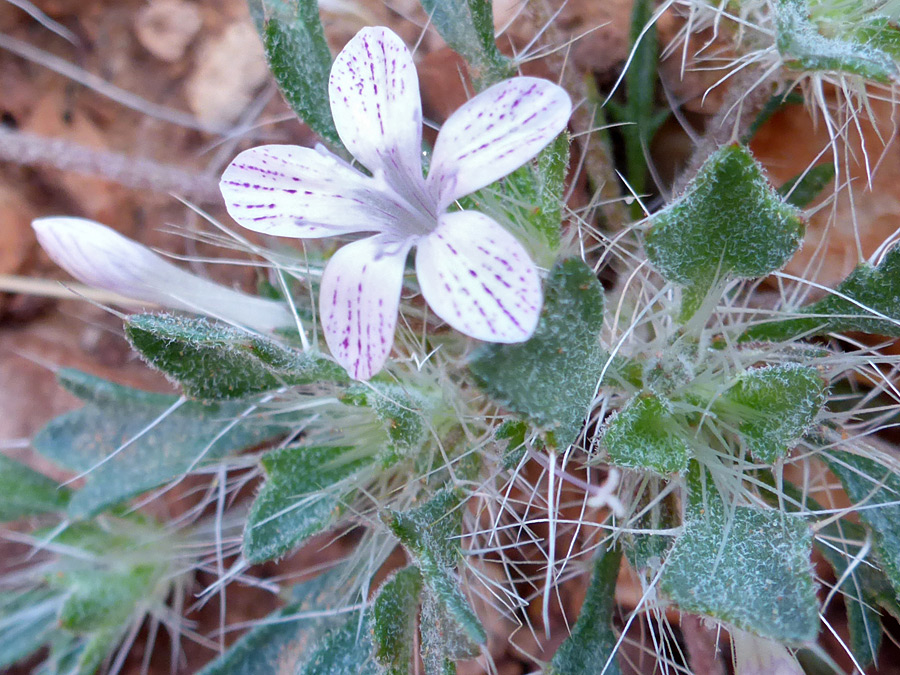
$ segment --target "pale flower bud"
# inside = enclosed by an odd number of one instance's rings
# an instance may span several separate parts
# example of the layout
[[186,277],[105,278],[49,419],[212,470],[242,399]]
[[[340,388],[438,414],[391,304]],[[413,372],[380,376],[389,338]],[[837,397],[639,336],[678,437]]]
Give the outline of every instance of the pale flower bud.
[[262,332],[268,332],[276,328],[292,325],[291,315],[284,306],[277,302],[248,295],[202,278],[181,269],[147,248],[107,227],[93,221],[71,217],[48,217],[35,220],[32,224],[39,242],[50,258],[84,284],[116,293],[135,300],[206,315]]

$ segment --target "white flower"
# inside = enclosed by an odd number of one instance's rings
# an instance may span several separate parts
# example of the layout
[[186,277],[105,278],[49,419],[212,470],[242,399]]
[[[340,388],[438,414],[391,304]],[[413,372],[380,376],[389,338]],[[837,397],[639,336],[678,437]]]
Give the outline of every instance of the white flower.
[[411,247],[417,247],[415,265],[421,293],[434,312],[455,329],[481,340],[510,343],[528,340],[536,326],[542,302],[538,270],[518,240],[488,216],[475,211],[446,212],[455,200],[490,184],[527,162],[565,128],[572,107],[568,94],[547,80],[520,77],[501,82],[471,99],[446,121],[435,144],[428,176],[423,178],[421,106],[417,76],[412,56],[398,36],[384,28],[364,28],[338,54],[331,71],[329,90],[334,123],[345,146],[373,175],[368,177],[322,147],[263,146],[241,153],[225,171],[220,185],[230,214],[241,226],[272,235],[313,239],[368,231],[374,235],[343,246],[330,260],[322,276],[319,304],[324,334],[334,356],[354,378],[367,379],[380,370],[392,348],[405,262]]
[[51,258],[78,280],[90,286],[108,290],[138,301],[205,314],[262,332],[292,325],[293,321],[287,309],[279,303],[241,293],[184,271],[145,247],[105,226],[90,220],[70,217],[48,217],[35,220],[32,224],[40,244]]

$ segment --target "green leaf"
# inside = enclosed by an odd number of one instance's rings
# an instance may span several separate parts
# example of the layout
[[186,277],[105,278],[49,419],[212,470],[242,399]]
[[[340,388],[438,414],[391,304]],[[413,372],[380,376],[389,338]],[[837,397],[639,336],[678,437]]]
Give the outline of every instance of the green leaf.
[[316,646],[303,664],[296,671],[296,675],[380,675],[381,670],[374,658],[374,650],[369,617],[365,616],[362,621],[355,615],[340,628],[328,632],[317,640]]
[[69,490],[59,486],[56,482],[24,465],[0,454],[0,522],[11,521],[27,516],[65,510],[70,496]]
[[508,442],[502,461],[503,468],[511,470],[518,466],[527,453],[527,449],[525,446],[525,439],[528,428],[527,424],[520,420],[509,419],[501,423],[497,428],[495,432],[495,439],[500,441],[507,440]]
[[392,531],[415,558],[424,580],[425,585],[442,607],[463,631],[470,641],[476,644],[483,644],[486,640],[486,633],[477,616],[469,605],[452,573],[461,558],[461,550],[458,542],[461,534],[462,522],[461,495],[453,488],[444,488],[436,493],[430,500],[421,506],[404,512],[391,511],[388,515],[388,522]]
[[324,139],[336,147],[342,147],[331,114],[328,86],[332,59],[320,19],[317,0],[253,0],[257,6],[256,16],[259,17],[259,5],[262,6],[264,21],[262,37],[269,66],[288,104],[307,125]]
[[43,428],[33,440],[33,447],[44,456],[65,468],[78,472],[88,472],[86,485],[72,496],[68,511],[73,518],[84,518],[182,475],[189,469],[215,461],[227,455],[262,442],[281,432],[278,426],[259,423],[246,413],[252,408],[247,402],[209,405],[188,402],[179,406],[177,397],[146,392],[114,384],[74,370],[62,370],[59,374],[60,384],[87,403],[84,407],[56,418]]
[[787,341],[801,335],[820,335],[832,332],[860,331],[872,334],[900,337],[900,246],[895,246],[887,252],[879,265],[875,267],[867,262],[861,264],[831,293],[824,298],[799,310],[800,316],[791,319],[761,323],[749,329],[742,339],[747,340]]
[[469,659],[478,655],[479,651],[458,622],[453,619],[440,599],[426,587],[425,589],[420,621],[421,643],[421,654],[425,669],[425,675],[456,675],[456,660]]
[[582,260],[573,258],[557,263],[546,284],[544,305],[539,323],[533,337],[523,344],[507,345],[486,345],[477,352],[470,365],[472,372],[490,395],[514,412],[525,415],[535,423],[554,432],[557,447],[566,447],[576,440],[591,405],[600,374],[607,357],[599,342],[599,332],[602,326],[604,302],[603,289],[592,270]]
[[331,525],[344,507],[344,503],[356,486],[351,480],[374,461],[375,457],[352,446],[301,446],[284,447],[269,453],[261,461],[269,478],[250,509],[244,536],[244,555],[251,562],[256,563],[282,556],[309,537]]
[[840,480],[849,498],[855,503],[864,503],[865,507],[857,511],[860,520],[873,531],[874,545],[883,571],[894,589],[895,597],[900,597],[900,524],[900,478],[895,471],[873,458],[836,450],[829,449],[828,453],[820,455],[829,468]]
[[119,643],[124,626],[118,626],[92,634],[80,651],[75,669],[70,675],[94,675],[108,657],[112,654]]
[[43,646],[50,638],[57,625],[57,616],[62,600],[55,592],[44,590],[34,590],[18,594],[0,593],[0,668],[5,668],[28,656]]
[[389,675],[407,675],[411,670],[414,643],[416,638],[416,622],[422,585],[422,576],[417,568],[410,566],[398,572],[381,587],[375,600],[372,615],[373,631],[377,659]]
[[721,280],[729,278],[754,278],[766,275],[782,267],[799,247],[804,229],[798,210],[784,202],[768,183],[761,168],[746,148],[738,145],[722,147],[706,161],[682,197],[652,218],[645,242],[648,257],[666,279],[685,287],[681,315],[685,321],[697,310],[709,291]]
[[273,341],[253,335],[218,322],[212,322],[205,319],[166,315],[143,314],[129,317],[125,324],[125,332],[131,344],[147,362],[180,384],[189,398],[204,400],[215,400],[241,398],[290,385],[308,384],[322,381],[347,382],[347,375],[339,365],[317,352],[305,352],[286,348]]
[[804,208],[814,201],[826,186],[833,181],[835,174],[835,165],[831,163],[822,163],[791,179],[779,188],[778,192],[790,204],[798,208]]
[[385,453],[384,462],[389,464],[406,455],[420,445],[426,436],[426,427],[423,414],[432,407],[422,394],[408,387],[376,380],[363,385],[351,386],[341,399],[342,403],[353,406],[369,406],[383,425],[394,452]]
[[147,597],[159,580],[157,566],[148,565],[122,570],[107,569],[79,570],[63,574],[53,583],[70,589],[61,609],[59,617],[60,624],[67,629],[80,633],[113,629],[127,623],[134,613],[138,602]]
[[813,423],[826,400],[825,382],[815,368],[792,364],[751,369],[738,377],[736,383],[714,403],[713,408],[720,418],[735,425],[750,451],[756,459],[771,464],[786,455]]
[[676,541],[668,557],[659,587],[681,611],[707,615],[758,635],[789,643],[802,643],[814,640],[819,630],[818,606],[810,559],[812,538],[809,528],[801,518],[776,511],[743,506],[727,507],[708,480],[703,491],[694,471],[688,483],[691,494],[683,531]]
[[301,613],[324,613],[333,608],[345,585],[345,567],[338,566],[312,579],[294,586],[291,593],[293,601],[283,608],[269,615],[231,646],[227,652],[205,667],[198,675],[267,675],[294,674],[296,666],[307,652],[315,646],[317,634],[334,622],[326,618],[293,617]]
[[897,75],[897,67],[889,54],[870,43],[856,40],[850,35],[831,37],[824,36],[810,19],[810,10],[806,0],[781,0],[776,6],[776,45],[787,66],[798,70],[811,71],[835,71],[858,75],[878,82],[887,82]]
[[494,36],[494,28],[491,2],[487,0],[420,0],[422,7],[429,16],[431,24],[437,29],[448,45],[464,57],[472,69],[473,79],[481,89],[515,75],[515,68],[513,63],[498,50]]
[[578,619],[569,636],[559,647],[551,662],[549,675],[619,675],[620,671],[615,656],[617,637],[612,627],[612,619],[615,607],[615,590],[621,559],[621,550],[608,550],[595,559],[590,583]]
[[603,443],[607,450],[611,463],[625,467],[650,470],[663,475],[685,471],[692,453],[686,439],[688,435],[660,397],[652,395],[633,398],[609,423],[603,435]]

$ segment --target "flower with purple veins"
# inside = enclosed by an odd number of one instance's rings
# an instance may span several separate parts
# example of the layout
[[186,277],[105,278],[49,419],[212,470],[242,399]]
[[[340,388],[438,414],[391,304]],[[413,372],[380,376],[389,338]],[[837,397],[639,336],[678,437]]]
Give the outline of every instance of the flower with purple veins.
[[220,185],[229,213],[240,225],[265,234],[302,238],[317,238],[365,232],[372,235],[342,246],[331,258],[322,275],[319,303],[324,336],[332,353],[354,379],[368,379],[381,369],[392,348],[406,258],[412,247],[416,247],[415,267],[421,293],[432,310],[449,325],[467,335],[490,342],[511,343],[527,340],[536,328],[542,303],[539,272],[519,240],[492,219],[477,211],[446,211],[456,200],[490,184],[527,162],[564,130],[571,112],[571,100],[562,88],[546,80],[519,76],[492,86],[464,104],[444,123],[435,144],[427,177],[422,172],[422,117],[417,75],[411,54],[398,36],[385,28],[364,28],[339,53],[330,72],[329,95],[335,125],[346,148],[372,175],[366,175],[323,147],[309,148],[281,145],[260,146],[241,153],[225,171]]

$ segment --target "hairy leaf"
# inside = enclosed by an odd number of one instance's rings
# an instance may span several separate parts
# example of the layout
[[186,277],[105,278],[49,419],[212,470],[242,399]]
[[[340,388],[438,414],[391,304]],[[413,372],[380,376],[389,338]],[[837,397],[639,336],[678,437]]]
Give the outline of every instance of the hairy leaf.
[[244,402],[209,405],[188,402],[180,405],[177,397],[147,392],[122,386],[73,370],[61,370],[58,377],[63,386],[86,403],[84,407],[56,418],[43,428],[33,440],[33,447],[47,458],[65,468],[78,472],[88,472],[86,485],[72,496],[68,511],[73,518],[84,518],[182,475],[187,471],[271,438],[281,432],[281,427],[257,422],[251,415],[255,405]]
[[776,45],[787,66],[803,71],[838,71],[857,75],[880,82],[886,82],[896,76],[898,71],[891,55],[866,40],[856,41],[851,35],[832,37],[826,37],[809,18],[809,6],[806,0],[781,0],[776,5]]
[[821,457],[839,479],[850,499],[855,503],[865,503],[865,507],[858,510],[859,519],[873,531],[875,547],[883,571],[893,587],[896,597],[900,597],[900,525],[900,479],[895,470],[881,463],[873,457],[865,457],[844,451],[830,450]]
[[421,444],[426,434],[426,426],[422,414],[430,409],[429,403],[423,395],[413,389],[400,385],[376,380],[363,385],[351,386],[341,400],[345,404],[355,406],[369,406],[383,425],[393,450],[384,454],[383,461],[389,464],[406,455]]
[[0,593],[0,668],[6,668],[36,651],[45,644],[57,625],[57,616],[61,603],[61,598],[54,591],[34,590],[18,594]]
[[142,565],[121,570],[109,568],[83,569],[62,574],[53,582],[70,590],[59,613],[59,624],[70,630],[81,633],[114,629],[127,623],[135,611],[138,603],[148,595],[158,581],[158,568],[152,565]]
[[243,398],[289,385],[307,384],[321,381],[345,382],[348,376],[339,365],[317,352],[304,352],[286,348],[270,340],[253,335],[218,322],[212,322],[205,319],[166,315],[143,314],[129,317],[125,325],[125,332],[131,344],[149,364],[179,383],[190,398],[208,400]]
[[586,417],[607,356],[598,339],[603,320],[604,297],[602,287],[591,269],[579,259],[568,259],[555,266],[546,285],[544,305],[538,326],[532,338],[523,344],[509,345],[487,345],[479,350],[470,364],[471,370],[491,396],[515,412],[525,415],[535,423],[552,431],[558,447],[566,447],[575,441]]
[[692,470],[690,503],[683,530],[668,556],[659,587],[682,611],[707,615],[758,635],[789,643],[802,643],[814,640],[819,630],[818,606],[810,559],[812,538],[808,525],[799,517],[775,511],[743,506],[727,507],[708,480],[702,489],[700,482]]
[[453,572],[461,557],[461,551],[458,541],[461,534],[462,516],[460,495],[455,489],[445,488],[436,493],[430,500],[421,506],[404,512],[391,511],[387,517],[391,529],[401,542],[416,559],[426,586],[447,613],[462,629],[469,640],[476,644],[482,644],[487,640],[484,628],[460,589]]
[[473,71],[473,79],[483,88],[515,75],[515,68],[511,61],[500,52],[495,41],[492,9],[490,0],[421,0],[421,5],[430,18],[431,23],[451,47],[466,59]]
[[738,377],[736,383],[714,403],[714,409],[721,418],[735,425],[751,453],[759,460],[770,464],[785,456],[812,424],[825,402],[826,397],[825,384],[820,374],[813,368],[796,364],[788,364],[751,369]]
[[611,463],[624,467],[650,470],[662,475],[685,471],[692,452],[686,440],[687,436],[669,410],[665,402],[659,397],[651,395],[633,398],[610,422],[605,430],[602,441],[608,452]]
[[621,550],[608,550],[595,559],[588,590],[577,621],[567,639],[561,644],[552,660],[548,675],[619,675],[620,671],[615,656],[617,637],[612,627],[612,618],[615,607],[615,590],[621,559]]
[[339,628],[328,632],[317,640],[316,645],[296,672],[297,675],[380,675],[381,670],[374,658],[374,651],[369,616],[364,616],[362,621],[354,614],[352,618]]
[[381,587],[375,600],[372,613],[373,632],[377,659],[389,675],[406,675],[411,672],[413,650],[416,637],[416,622],[422,585],[421,573],[416,567],[410,566],[398,572]]
[[861,264],[832,292],[824,298],[799,310],[797,318],[761,323],[749,329],[743,339],[781,341],[790,340],[801,335],[820,335],[832,332],[860,331],[872,334],[900,337],[900,246],[894,246],[885,255],[880,264],[876,267],[866,262]]
[[332,119],[328,94],[328,84],[332,60],[320,19],[317,0],[253,0],[257,6],[256,17],[260,15],[259,8],[261,4],[263,23],[262,37],[270,68],[288,104],[311,129],[333,145],[340,147],[341,142]]
[[316,638],[323,629],[336,622],[330,618],[296,616],[305,613],[325,613],[334,607],[345,585],[344,580],[345,568],[337,567],[307,581],[294,586],[291,593],[292,601],[285,607],[269,615],[231,646],[227,652],[204,668],[198,675],[294,675],[297,664],[301,662],[305,654],[317,644]]
[[782,267],[799,247],[804,229],[798,210],[787,204],[768,183],[761,168],[745,147],[732,145],[721,148],[706,161],[681,198],[653,217],[645,241],[647,256],[665,278],[685,287],[681,316],[686,320],[697,310],[712,287],[725,278],[754,278],[766,275]]
[[361,451],[353,446],[301,446],[284,447],[269,453],[261,460],[269,479],[255,500],[248,517],[244,538],[244,555],[250,561],[256,563],[282,556],[310,536],[327,528],[341,512],[345,500],[355,487],[350,480],[375,460],[374,456]]
[[24,465],[0,454],[0,522],[15,520],[23,517],[57,511],[65,510],[70,497],[69,489],[59,486],[56,482]]
[[833,181],[835,174],[835,165],[831,163],[822,163],[811,168],[803,174],[791,179],[779,188],[778,192],[790,204],[798,208],[804,208],[814,201],[829,183]]

